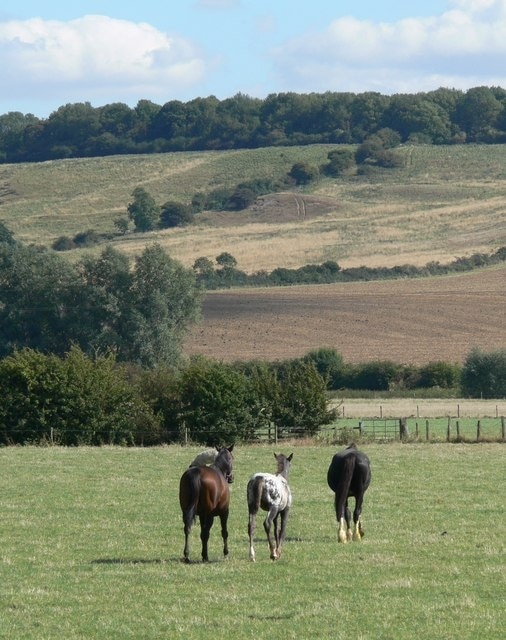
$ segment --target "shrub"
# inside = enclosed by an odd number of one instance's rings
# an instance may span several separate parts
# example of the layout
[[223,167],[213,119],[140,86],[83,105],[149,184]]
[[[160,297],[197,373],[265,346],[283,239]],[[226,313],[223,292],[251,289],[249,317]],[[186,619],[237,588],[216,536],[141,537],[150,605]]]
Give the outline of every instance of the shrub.
[[494,398],[502,398],[506,397],[506,349],[488,352],[484,352],[478,349],[474,349],[467,356],[463,366],[461,380],[462,391],[465,396],[473,397]]
[[67,236],[59,236],[52,244],[52,248],[56,251],[64,251],[71,250],[76,248],[76,244],[73,239]]
[[151,410],[139,397],[136,391],[128,382],[112,356],[99,357],[94,360],[88,357],[78,348],[74,346],[64,358],[53,355],[46,355],[31,349],[24,349],[9,356],[0,362],[0,385],[3,391],[0,401],[0,442],[7,444],[19,444],[49,440],[51,433],[56,443],[64,445],[96,444],[134,444],[139,425],[156,426],[156,420]]

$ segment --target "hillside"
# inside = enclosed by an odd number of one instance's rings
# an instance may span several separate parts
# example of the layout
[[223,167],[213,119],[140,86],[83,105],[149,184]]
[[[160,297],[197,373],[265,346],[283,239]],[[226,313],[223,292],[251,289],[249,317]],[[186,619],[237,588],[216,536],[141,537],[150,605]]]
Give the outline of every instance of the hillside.
[[[200,255],[213,259],[225,250],[236,257],[240,269],[249,272],[281,266],[293,268],[309,263],[335,260],[344,267],[361,265],[384,266],[406,263],[421,265],[431,260],[447,261],[476,252],[489,252],[506,243],[506,145],[458,145],[454,146],[405,146],[400,149],[406,164],[400,169],[373,171],[367,176],[352,175],[338,179],[323,178],[307,189],[262,197],[250,210],[239,213],[202,213],[193,227],[140,234],[132,233],[111,238],[113,245],[134,257],[149,242],[159,242],[176,258],[189,266]],[[283,176],[297,160],[322,165],[334,144],[215,152],[185,152],[138,156],[122,156],[52,161],[34,164],[0,165],[0,217],[19,240],[50,246],[57,237],[93,229],[102,234],[115,234],[114,219],[125,214],[134,187],[143,185],[160,204],[170,199],[189,202],[194,193],[234,185],[251,178]],[[78,259],[80,251],[66,253],[70,259]]]

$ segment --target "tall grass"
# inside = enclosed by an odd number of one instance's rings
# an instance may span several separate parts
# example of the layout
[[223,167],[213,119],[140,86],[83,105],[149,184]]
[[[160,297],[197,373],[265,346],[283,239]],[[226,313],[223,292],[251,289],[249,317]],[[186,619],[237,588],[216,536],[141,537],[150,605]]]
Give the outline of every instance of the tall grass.
[[366,495],[363,514],[366,536],[362,542],[338,546],[331,494],[324,477],[335,447],[283,445],[286,454],[295,451],[290,479],[294,500],[283,557],[276,564],[270,561],[262,530],[258,527],[257,564],[248,562],[246,484],[251,472],[275,470],[272,447],[236,447],[230,522],[231,560],[223,561],[219,523],[211,529],[210,564],[199,563],[200,545],[197,525],[192,533],[192,565],[182,564],[183,533],[177,495],[179,477],[198,450],[172,447],[150,449],[88,448],[1,448],[0,537],[0,637],[8,639],[136,639],[230,637],[238,640],[249,638],[345,639],[479,638],[502,639],[506,621],[504,605],[505,580],[504,445],[363,445],[372,462],[373,481]]

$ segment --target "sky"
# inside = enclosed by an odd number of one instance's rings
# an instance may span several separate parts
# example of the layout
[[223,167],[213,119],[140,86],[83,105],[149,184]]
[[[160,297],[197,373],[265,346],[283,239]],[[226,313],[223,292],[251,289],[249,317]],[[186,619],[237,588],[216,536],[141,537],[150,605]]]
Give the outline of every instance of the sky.
[[423,92],[445,87],[465,90],[477,86],[506,86],[506,0],[189,0],[120,0],[102,1],[20,0],[16,2],[0,0],[0,114],[16,111],[44,118],[66,103],[89,102],[95,107],[122,101],[133,108],[143,98],[162,105],[171,100],[188,101],[197,97],[215,96],[221,100],[241,93],[260,98],[279,92],[311,93],[376,91],[385,94]]

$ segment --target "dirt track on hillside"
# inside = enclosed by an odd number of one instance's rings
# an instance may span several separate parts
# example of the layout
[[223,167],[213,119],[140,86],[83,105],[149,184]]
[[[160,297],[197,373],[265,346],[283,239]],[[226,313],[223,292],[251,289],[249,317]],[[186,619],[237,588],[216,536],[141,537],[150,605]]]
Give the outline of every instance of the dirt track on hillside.
[[198,353],[228,362],[255,359],[271,361],[300,356],[318,347],[332,347],[342,354],[347,363],[386,359],[408,364],[422,364],[437,360],[462,363],[473,346],[488,351],[506,347],[506,267],[441,278],[421,279],[262,289],[231,290],[207,293],[204,301],[202,322],[193,328],[184,345],[185,356]]

